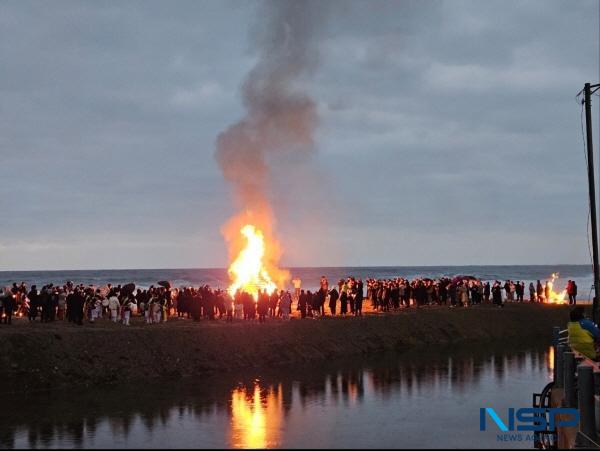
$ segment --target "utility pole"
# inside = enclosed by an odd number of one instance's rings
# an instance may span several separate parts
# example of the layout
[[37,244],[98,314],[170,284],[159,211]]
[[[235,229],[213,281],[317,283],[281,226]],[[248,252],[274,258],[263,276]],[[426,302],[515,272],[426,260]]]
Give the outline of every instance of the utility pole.
[[596,324],[600,321],[598,307],[600,299],[600,279],[599,270],[598,243],[595,190],[595,184],[593,156],[593,144],[591,106],[591,95],[600,88],[600,84],[591,85],[590,83],[586,83],[584,87],[584,99],[586,123],[587,146],[587,162],[590,208],[593,256],[594,292],[595,296],[593,300],[593,319]]

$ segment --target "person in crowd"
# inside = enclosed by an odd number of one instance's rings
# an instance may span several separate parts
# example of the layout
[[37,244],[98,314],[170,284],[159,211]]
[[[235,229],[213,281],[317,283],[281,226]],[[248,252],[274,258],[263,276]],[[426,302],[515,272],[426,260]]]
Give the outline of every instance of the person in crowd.
[[[151,306],[151,310],[152,322],[155,324],[159,324],[161,321],[161,317],[162,307],[161,300],[157,292],[156,291],[154,295],[152,298]],[[112,318],[112,313],[111,316]]]
[[515,293],[516,291],[517,302],[521,302],[522,303],[524,299],[524,292],[525,290],[524,283],[520,281],[517,281],[515,285]]
[[7,286],[0,286],[0,323],[3,323],[2,319],[6,316],[5,312],[8,306],[8,298],[9,294],[12,297],[11,287]]
[[484,297],[484,287],[480,280],[476,282],[474,282],[474,283],[477,288],[477,303],[479,304],[483,301]]
[[129,295],[124,296],[123,302],[121,308],[123,313],[123,317],[122,321],[125,326],[129,326],[130,324],[130,319],[132,310],[133,300],[133,294],[129,294]]
[[273,290],[273,291],[269,297],[269,316],[274,319],[277,315],[277,311],[279,300],[279,296],[277,290]]
[[291,308],[291,295],[289,291],[285,291],[280,297],[280,311],[282,312],[282,316],[284,320],[288,320]]
[[43,286],[38,299],[38,303],[41,308],[41,322],[44,323],[49,322],[50,318],[51,299],[50,298],[50,286],[46,285]]
[[116,292],[113,292],[111,296],[108,299],[108,306],[110,314],[110,320],[114,322],[117,322],[119,313],[120,303]]
[[[402,279],[397,281],[398,290],[399,308],[408,307],[407,300],[407,288],[405,283]],[[444,304],[446,304],[448,297],[447,286],[445,283],[442,287],[441,298]]]
[[511,287],[511,285],[509,280],[506,280],[503,287],[505,292],[505,298],[507,302],[513,301],[512,300]]
[[569,280],[566,288],[570,305],[576,305],[577,287],[575,281],[571,280]]
[[56,320],[56,316],[58,307],[59,292],[58,287],[57,287],[53,285],[50,291],[50,304],[49,317],[49,321],[53,322]]
[[460,298],[460,302],[462,307],[468,307],[469,305],[469,299],[468,295],[469,293],[465,283],[463,282],[459,282],[458,289],[459,296]]
[[28,316],[28,308],[29,302],[27,298],[27,287],[22,283],[18,289],[17,296],[15,299],[16,308],[15,315],[18,317],[23,317]]
[[471,282],[468,282],[468,288],[472,306],[473,305],[476,305],[480,303],[479,300],[479,289],[477,285],[473,281],[469,281]]
[[457,285],[453,282],[448,285],[448,295],[450,299],[450,307],[453,308],[457,306],[458,295],[457,290]]
[[364,293],[363,292],[363,283],[361,279],[359,279],[355,285],[355,293],[354,298],[355,306],[354,310],[355,316],[362,316],[362,309]]
[[[101,316],[104,318],[110,318],[109,299],[108,297],[104,297],[101,302],[101,306],[102,310]],[[108,293],[112,293],[112,290],[111,292]]]
[[[29,293],[24,283],[19,286],[15,283],[8,287],[14,298],[13,315],[22,311],[34,322],[40,309],[42,322],[67,319],[72,323],[81,324],[82,320],[93,323],[101,319],[105,304],[108,309],[108,320],[129,325],[137,317],[149,324],[165,322],[171,314],[181,319],[232,321],[236,318],[252,321],[257,317],[260,322],[265,322],[267,317],[289,319],[294,298],[286,289],[274,290],[270,296],[265,290],[259,291],[256,302],[252,294],[239,290],[231,296],[227,291],[205,285],[197,287],[166,288],[161,286],[137,289],[136,293],[120,286],[100,287],[68,282],[58,287],[50,283],[43,286],[39,293],[33,284]],[[332,317],[338,314],[338,299],[340,305],[339,314],[343,316],[362,316],[365,293],[374,312],[384,313],[409,308],[431,306],[475,306],[491,300],[495,306],[503,306],[504,297],[523,303],[525,283],[508,279],[504,282],[484,282],[470,276],[463,279],[442,277],[435,279],[417,277],[412,280],[400,277],[381,279],[368,278],[363,280],[351,276],[340,280],[331,290],[325,291],[323,287],[329,287],[326,277],[322,277],[316,285],[316,291],[301,289],[294,309],[301,318],[317,318],[325,316],[326,303]],[[573,281],[569,281],[567,290],[571,301],[577,293]],[[537,297],[538,288],[532,282],[529,286],[530,300]],[[538,281],[542,294],[539,298],[544,299],[544,288]],[[2,312],[6,314],[7,310],[2,301]],[[288,302],[280,301],[289,294]]]
[[348,304],[350,308],[350,313],[351,315],[355,315],[355,307],[356,291],[356,287],[354,282],[351,277],[348,279],[347,296],[348,300]]
[[292,283],[294,287],[294,297],[296,301],[297,303],[298,301],[300,296],[301,290],[301,284],[302,282],[300,278],[298,277],[294,277],[296,278],[292,279]]
[[94,321],[98,320],[102,318],[102,303],[103,297],[100,292],[100,290],[96,290],[96,292],[93,298],[92,312],[92,316]]
[[65,319],[66,304],[66,300],[67,296],[66,287],[63,286],[60,290],[58,296],[57,320],[62,321]]
[[233,318],[235,309],[235,305],[228,293],[223,293],[223,298],[225,303],[226,311],[226,322],[233,322]]
[[345,316],[347,312],[348,297],[347,292],[347,286],[343,285],[340,291],[340,315]]
[[489,281],[486,281],[484,285],[484,302],[489,305],[491,293],[491,287]]
[[367,282],[367,296],[371,301],[371,305],[373,310],[377,311],[378,309],[378,299],[377,295],[378,287],[378,281],[377,281],[373,279],[368,279]]
[[320,289],[313,293],[312,304],[313,317],[319,317],[323,316],[322,304],[324,304],[324,298],[322,289]]
[[539,279],[538,278],[536,285],[536,294],[537,294],[536,298],[537,302],[544,302],[544,290],[542,285]]
[[301,289],[297,305],[297,309],[300,313],[301,317],[301,319],[305,319],[307,315],[307,297],[310,297],[310,289],[307,294],[303,289]]
[[266,317],[269,312],[269,308],[270,300],[269,295],[264,288],[263,291],[259,293],[258,297],[257,306],[257,311],[260,323],[266,322]]
[[238,292],[234,298],[235,300],[235,305],[234,310],[236,319],[244,319],[244,312],[243,299],[240,292],[238,290]]
[[[146,324],[152,324],[153,322],[152,309],[153,299],[150,297],[146,299],[148,300],[142,301],[142,305],[144,305],[144,318],[146,322]],[[192,309],[190,309],[190,313],[192,313]]]
[[15,296],[12,291],[10,287],[0,288],[0,305],[2,308],[2,322],[5,324],[12,324],[12,319],[13,313],[15,306]]
[[503,307],[502,294],[502,287],[499,281],[495,281],[495,282],[491,290],[492,292],[492,299],[493,304],[499,306],[499,307]]
[[[70,311],[71,321],[78,325],[83,325],[84,311],[84,305],[85,299],[81,290],[78,286],[67,298],[67,306],[68,315]],[[69,303],[69,296],[71,296],[71,299]]]
[[534,282],[530,282],[529,287],[529,296],[530,294],[529,301],[532,302],[536,302],[536,289],[534,284],[532,283]]
[[319,311],[319,315],[323,317],[324,315],[325,317],[325,302],[328,295],[328,291],[321,288],[320,288],[318,292],[317,301],[317,306]]
[[327,293],[329,290],[329,283],[327,277],[323,275],[320,280],[320,289],[325,293]]
[[334,286],[329,293],[329,305],[330,313],[333,317],[334,316],[336,315],[336,311],[337,301],[339,297],[339,294],[335,286]]
[[598,347],[600,343],[600,329],[589,319],[585,318],[585,309],[581,306],[575,306],[570,313],[570,320],[567,326],[570,347],[580,353],[591,359],[596,360],[598,356]]

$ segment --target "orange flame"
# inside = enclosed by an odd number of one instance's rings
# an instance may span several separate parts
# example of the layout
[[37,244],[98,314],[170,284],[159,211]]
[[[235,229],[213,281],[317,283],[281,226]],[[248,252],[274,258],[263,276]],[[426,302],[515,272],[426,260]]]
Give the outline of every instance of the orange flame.
[[239,290],[245,291],[253,296],[257,300],[259,291],[265,290],[270,294],[277,289],[277,285],[273,281],[263,263],[263,259],[265,255],[265,246],[263,233],[253,225],[247,224],[239,231],[246,239],[246,246],[241,251],[233,263],[229,267],[229,274],[233,281],[228,290],[229,294],[232,296]]
[[273,233],[273,228],[275,221],[271,209],[263,204],[262,208],[248,209],[233,217],[222,227],[221,231],[228,245],[230,265],[228,271],[231,284],[227,291],[233,297],[238,290],[244,291],[250,294],[257,300],[259,291],[265,290],[270,294],[277,289],[283,289],[290,278],[289,271],[278,268],[278,263],[282,253],[280,245]]
[[551,280],[547,281],[548,287],[548,297],[544,302],[550,303],[561,304],[566,303],[565,298],[567,293],[566,289],[558,293],[553,290],[553,286],[554,282],[558,277],[558,273],[553,273],[551,276]]

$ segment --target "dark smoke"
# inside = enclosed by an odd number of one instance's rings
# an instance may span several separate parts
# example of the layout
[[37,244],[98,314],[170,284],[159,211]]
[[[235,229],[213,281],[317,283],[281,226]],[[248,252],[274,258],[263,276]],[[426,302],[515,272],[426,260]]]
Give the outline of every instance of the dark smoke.
[[261,213],[269,212],[269,194],[272,171],[269,158],[284,153],[309,154],[314,147],[313,136],[317,122],[316,105],[302,87],[300,82],[314,70],[318,60],[317,35],[323,15],[323,4],[311,1],[284,1],[266,1],[262,10],[264,20],[256,37],[259,59],[243,83],[242,96],[246,112],[245,117],[218,135],[215,156],[226,179],[233,184],[237,198],[246,211]]

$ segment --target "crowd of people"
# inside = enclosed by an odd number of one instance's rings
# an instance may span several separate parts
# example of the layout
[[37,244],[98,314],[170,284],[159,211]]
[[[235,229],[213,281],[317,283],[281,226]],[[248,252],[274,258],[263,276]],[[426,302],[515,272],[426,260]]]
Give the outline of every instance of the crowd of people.
[[[438,279],[420,278],[366,279],[364,284],[361,278],[348,277],[331,286],[327,277],[322,276],[316,290],[303,290],[299,279],[294,279],[294,293],[286,290],[260,291],[255,296],[240,290],[232,296],[225,290],[208,286],[172,288],[169,283],[144,289],[136,288],[134,284],[96,287],[68,282],[60,286],[49,284],[38,289],[35,284],[28,288],[24,282],[0,289],[0,305],[2,322],[10,324],[14,315],[41,322],[66,321],[81,325],[85,321],[92,323],[103,318],[129,326],[132,316],[143,317],[146,324],[155,324],[167,321],[169,317],[199,319],[256,320],[263,323],[269,318],[289,319],[295,309],[301,319],[325,316],[361,316],[365,299],[376,313],[406,308],[436,305],[454,308],[489,303],[502,307],[505,302],[525,302],[525,283],[521,281],[485,282],[471,276],[443,277]],[[552,284],[550,280],[543,284],[538,281],[529,285],[529,302],[547,302],[552,296]],[[576,304],[577,286],[574,281],[569,280],[566,289],[571,304]]]
[[[401,278],[383,280],[367,279],[368,297],[376,310],[387,311],[391,308],[395,310],[402,307],[430,305],[447,305],[451,307],[464,307],[491,302],[496,305],[503,306],[505,302],[525,302],[525,282],[508,280],[503,283],[497,280],[491,284],[470,276],[460,277],[450,278],[443,277],[435,280],[427,278],[416,278],[411,281]],[[544,285],[538,279],[536,285],[530,282],[528,302],[549,302],[552,298],[552,281],[546,281]],[[576,304],[577,288],[575,281],[569,280],[566,288],[570,304]]]
[[11,324],[13,316],[26,318],[31,322],[38,321],[44,323],[64,320],[81,325],[85,321],[92,323],[101,318],[105,318],[115,322],[121,322],[126,325],[130,325],[130,319],[133,314],[139,314],[145,317],[148,323],[166,321],[168,309],[172,307],[172,290],[162,287],[151,287],[147,290],[138,289],[134,294],[133,284],[124,287],[108,285],[100,288],[67,282],[60,287],[53,284],[44,285],[39,291],[36,285],[32,285],[29,290],[24,282],[19,285],[13,283],[12,287],[4,287],[0,292],[1,319],[4,323]]

